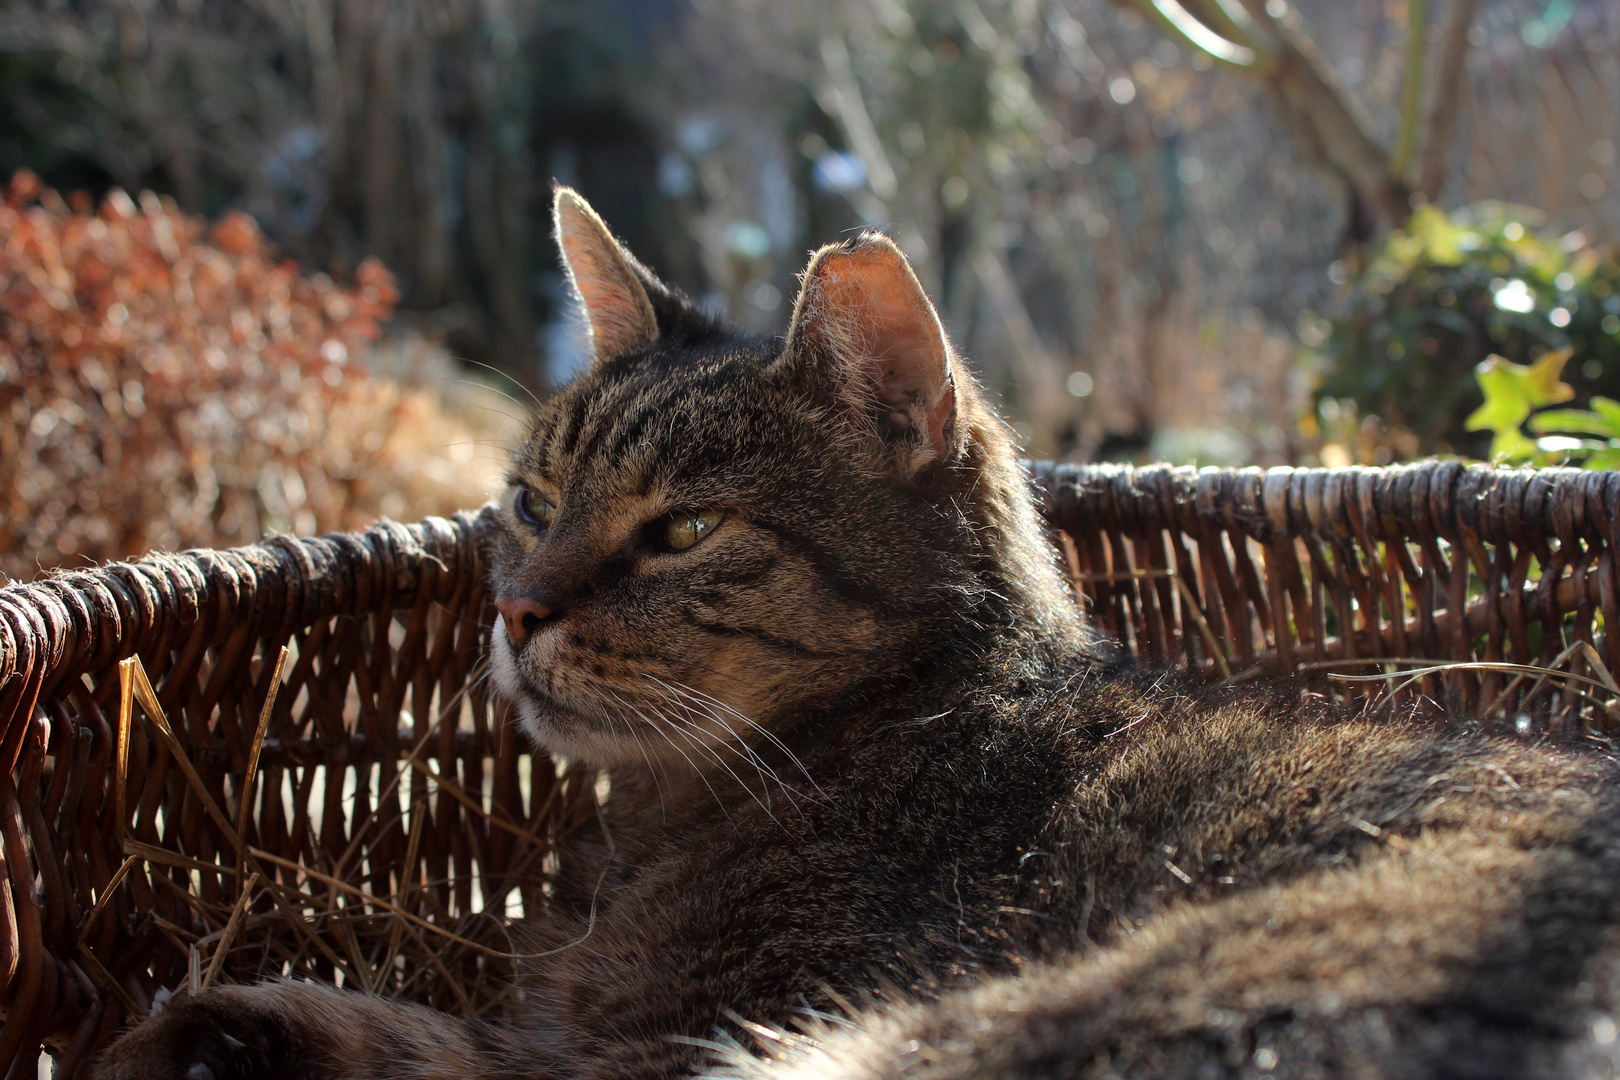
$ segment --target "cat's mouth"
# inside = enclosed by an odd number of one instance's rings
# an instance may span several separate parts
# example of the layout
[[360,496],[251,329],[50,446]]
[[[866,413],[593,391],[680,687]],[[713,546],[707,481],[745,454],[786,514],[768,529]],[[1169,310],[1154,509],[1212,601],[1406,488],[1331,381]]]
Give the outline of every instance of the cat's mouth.
[[[614,753],[604,754],[602,726],[560,697],[555,679],[548,679],[545,686],[526,676],[524,668],[539,659],[554,666],[558,659],[553,655],[542,658],[525,657],[512,645],[502,621],[498,619],[493,627],[490,654],[492,679],[502,694],[513,706],[522,727],[532,740],[552,754],[597,765],[609,764],[603,757],[617,757]],[[552,643],[537,639],[531,641],[524,651],[532,653],[539,650],[554,654]]]
[[757,725],[733,707],[670,675],[662,677],[640,668],[620,681],[570,662],[553,638],[532,638],[521,651],[513,647],[500,620],[492,630],[491,674],[497,688],[512,705],[528,737],[553,755],[599,767],[644,763],[650,766],[655,758],[700,767],[697,762],[711,760],[718,745],[740,740],[742,730]]

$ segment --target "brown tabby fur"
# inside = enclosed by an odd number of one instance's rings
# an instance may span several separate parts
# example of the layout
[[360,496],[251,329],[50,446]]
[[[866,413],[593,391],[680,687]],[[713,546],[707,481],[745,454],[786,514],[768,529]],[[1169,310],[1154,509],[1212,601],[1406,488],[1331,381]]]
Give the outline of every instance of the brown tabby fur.
[[[757,1077],[1589,1076],[1615,1067],[1620,834],[1614,764],[1605,756],[1404,723],[1349,719],[1291,693],[1209,689],[1123,665],[1079,621],[1038,527],[1010,444],[893,244],[869,234],[815,255],[786,341],[742,339],[701,315],[622,252],[584,202],[559,192],[559,232],[599,353],[593,368],[546,403],[517,458],[493,577],[505,617],[493,644],[497,678],[534,736],[557,752],[607,767],[613,780],[600,831],[571,851],[574,881],[533,924],[523,1019],[504,1029],[306,983],[223,988],[175,1000],[106,1053],[97,1080],[470,1080],[475,1077],[677,1077],[700,1069]],[[670,516],[710,508],[727,512],[713,533],[682,552],[659,542]],[[524,523],[516,498],[526,488],[558,508],[548,528]]]

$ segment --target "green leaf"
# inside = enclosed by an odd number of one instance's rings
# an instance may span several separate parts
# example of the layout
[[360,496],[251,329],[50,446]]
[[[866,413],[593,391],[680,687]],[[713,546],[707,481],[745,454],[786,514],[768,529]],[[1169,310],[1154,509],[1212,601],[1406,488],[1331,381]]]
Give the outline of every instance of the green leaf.
[[1568,459],[1574,457],[1583,457],[1592,453],[1609,449],[1609,441],[1604,441],[1581,439],[1560,435],[1555,435],[1536,440],[1536,446],[1540,452],[1561,459]]
[[1511,365],[1527,376],[1530,388],[1529,395],[1532,405],[1539,407],[1571,400],[1574,396],[1573,388],[1560,380],[1561,372],[1573,352],[1571,346],[1545,353],[1527,368]]
[[1602,416],[1611,426],[1611,434],[1620,435],[1620,403],[1603,396],[1594,396],[1590,402],[1592,410]]
[[1465,257],[1463,238],[1471,231],[1456,224],[1446,215],[1433,205],[1424,205],[1415,210],[1408,224],[1408,231],[1414,240],[1418,241],[1431,261],[1440,265],[1451,266],[1459,265]]
[[1516,431],[1534,408],[1570,400],[1574,394],[1573,388],[1558,378],[1572,351],[1566,348],[1549,352],[1529,366],[1519,365],[1493,354],[1476,369],[1476,377],[1486,401],[1465,421],[1468,430],[1489,430],[1499,434],[1508,430]]
[[1476,368],[1476,379],[1484,396],[1484,403],[1466,418],[1465,427],[1470,431],[1487,430],[1495,432],[1516,431],[1533,409],[1523,379],[1516,374],[1515,369],[1525,370],[1498,356],[1493,355]]
[[1618,418],[1606,417],[1594,411],[1578,410],[1548,410],[1532,416],[1529,423],[1531,430],[1540,433],[1577,433],[1595,435],[1607,438],[1620,437],[1620,424],[1615,423]]

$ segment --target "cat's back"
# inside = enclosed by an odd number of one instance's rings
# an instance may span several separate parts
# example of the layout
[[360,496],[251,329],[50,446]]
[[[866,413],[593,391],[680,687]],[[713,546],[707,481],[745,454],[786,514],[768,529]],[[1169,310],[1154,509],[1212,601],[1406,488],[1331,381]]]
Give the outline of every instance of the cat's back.
[[1027,836],[1004,880],[999,931],[1021,973],[865,1021],[856,1031],[797,1046],[786,1056],[797,1075],[886,1076],[1206,1075],[1571,1076],[1614,1063],[1620,863],[1620,795],[1614,762],[1604,753],[1486,736],[1454,727],[1367,721],[1273,694],[1154,689],[1129,679],[1091,687],[1084,716],[1056,708],[1001,719],[1033,728],[1067,769],[1072,787]]

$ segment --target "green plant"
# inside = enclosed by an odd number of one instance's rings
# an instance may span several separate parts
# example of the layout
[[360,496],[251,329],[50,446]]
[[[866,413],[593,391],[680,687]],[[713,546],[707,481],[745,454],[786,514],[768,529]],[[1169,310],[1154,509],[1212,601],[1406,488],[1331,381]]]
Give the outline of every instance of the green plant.
[[[1559,378],[1570,355],[1569,348],[1547,353],[1530,366],[1515,364],[1498,356],[1489,357],[1476,371],[1476,381],[1486,401],[1466,419],[1468,430],[1491,432],[1490,459],[1503,464],[1555,465],[1576,462],[1589,469],[1620,468],[1620,402],[1601,396],[1592,396],[1589,409],[1554,409],[1546,407],[1573,399],[1574,389]],[[1539,437],[1526,435],[1526,426]]]
[[1485,203],[1447,214],[1433,207],[1419,207],[1403,230],[1394,233],[1353,284],[1343,316],[1330,322],[1316,339],[1323,366],[1318,398],[1353,399],[1361,413],[1379,415],[1392,427],[1412,431],[1420,453],[1457,452],[1479,457],[1487,452],[1484,439],[1465,422],[1481,401],[1480,385],[1468,375],[1490,355],[1521,367],[1549,350],[1570,349],[1576,365],[1571,375],[1573,398],[1584,405],[1595,395],[1620,396],[1620,261],[1589,246],[1577,233],[1559,238],[1544,234],[1536,211],[1498,203]]

